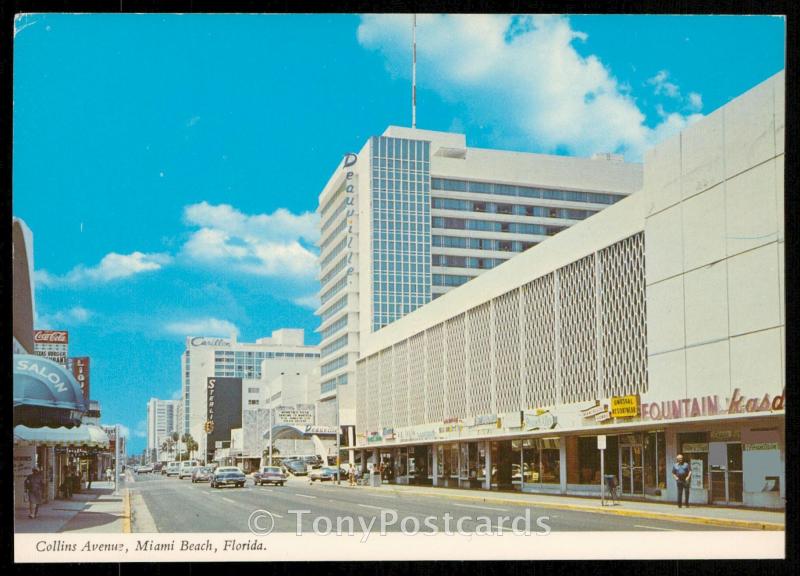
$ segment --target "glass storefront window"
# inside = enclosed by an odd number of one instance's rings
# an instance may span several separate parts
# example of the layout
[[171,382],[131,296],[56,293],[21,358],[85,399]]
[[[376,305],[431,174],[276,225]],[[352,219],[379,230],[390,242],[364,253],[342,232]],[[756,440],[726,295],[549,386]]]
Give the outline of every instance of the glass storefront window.
[[437,451],[437,477],[441,479],[445,477],[445,453],[444,446],[439,445],[436,447]]
[[511,483],[513,488],[517,490],[521,490],[522,480],[522,440],[511,440]]
[[560,484],[560,459],[559,438],[545,438],[539,439],[541,459],[541,482],[551,484]]
[[523,479],[525,484],[538,483],[541,481],[540,470],[540,452],[538,444],[534,439],[525,439],[523,442]]
[[644,444],[644,488],[646,494],[656,494],[666,488],[665,465],[666,467],[665,442],[665,435],[663,431],[652,431],[644,434],[643,440]]

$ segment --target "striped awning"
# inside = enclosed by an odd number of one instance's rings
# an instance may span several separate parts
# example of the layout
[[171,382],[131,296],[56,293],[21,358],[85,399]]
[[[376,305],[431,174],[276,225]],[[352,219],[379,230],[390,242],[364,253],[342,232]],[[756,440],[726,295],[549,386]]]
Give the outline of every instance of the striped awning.
[[87,447],[106,448],[110,447],[109,437],[100,426],[85,424],[74,428],[52,428],[46,427],[32,428],[22,425],[14,426],[14,445],[38,445],[72,447]]

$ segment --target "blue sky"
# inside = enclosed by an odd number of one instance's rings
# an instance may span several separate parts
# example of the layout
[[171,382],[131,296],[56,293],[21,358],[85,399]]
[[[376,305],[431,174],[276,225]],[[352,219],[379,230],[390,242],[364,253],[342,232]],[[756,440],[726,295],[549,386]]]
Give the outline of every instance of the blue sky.
[[[92,357],[92,396],[101,402],[104,423],[120,422],[130,429],[130,450],[142,451],[146,401],[151,397],[171,398],[180,388],[180,357],[186,335],[226,335],[235,330],[242,341],[251,341],[281,327],[301,327],[314,344],[316,198],[343,155],[390,125],[410,125],[410,16],[302,15],[32,15],[18,18],[14,46],[13,214],[25,220],[34,233],[37,327],[70,330],[70,354]],[[535,18],[492,15],[483,17],[420,16],[418,20],[418,128],[466,132],[468,145],[545,153],[584,155],[614,151],[638,162],[644,150],[784,68],[784,20],[772,17],[586,16]]]

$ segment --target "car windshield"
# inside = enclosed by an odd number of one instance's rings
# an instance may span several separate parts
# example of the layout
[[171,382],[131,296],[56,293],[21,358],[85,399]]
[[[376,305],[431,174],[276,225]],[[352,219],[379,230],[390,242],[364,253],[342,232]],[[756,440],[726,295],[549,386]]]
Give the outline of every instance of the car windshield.
[[223,473],[240,472],[239,468],[233,467],[221,467],[217,469],[218,474],[219,473]]
[[264,473],[276,473],[280,472],[280,468],[276,467],[266,467],[261,471]]

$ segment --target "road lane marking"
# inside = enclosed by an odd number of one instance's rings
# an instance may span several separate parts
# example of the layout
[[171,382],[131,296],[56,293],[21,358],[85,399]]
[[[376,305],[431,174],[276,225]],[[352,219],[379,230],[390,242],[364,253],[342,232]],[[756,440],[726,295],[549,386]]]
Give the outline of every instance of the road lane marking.
[[230,503],[234,504],[238,503],[237,502],[231,499],[226,497],[222,497],[222,499]]
[[395,499],[396,497],[397,496],[385,495],[381,495],[373,494],[372,497],[381,498]]
[[358,506],[366,508],[375,509],[383,511],[386,510],[391,511],[397,513],[397,510],[388,508],[363,504],[358,504]]
[[313,499],[317,498],[317,497],[312,495],[308,495],[296,493],[294,494],[297,496]]
[[641,528],[652,529],[652,530],[673,531],[677,531],[677,529],[666,528],[660,527],[656,527],[644,525],[634,525],[634,527]]
[[458,503],[454,503],[451,505],[458,507],[468,508],[481,509],[497,511],[508,512],[508,509],[493,507],[476,505],[462,504]]

